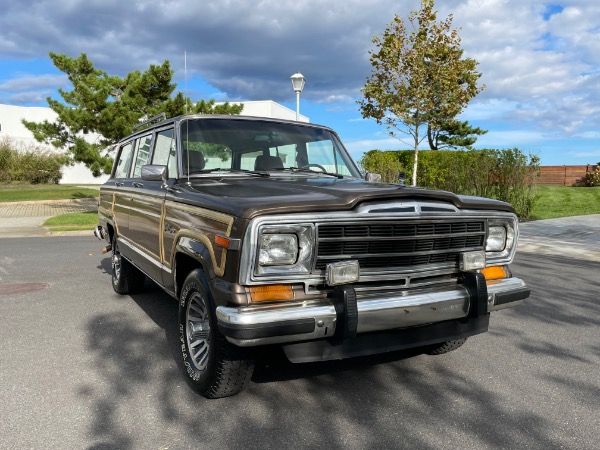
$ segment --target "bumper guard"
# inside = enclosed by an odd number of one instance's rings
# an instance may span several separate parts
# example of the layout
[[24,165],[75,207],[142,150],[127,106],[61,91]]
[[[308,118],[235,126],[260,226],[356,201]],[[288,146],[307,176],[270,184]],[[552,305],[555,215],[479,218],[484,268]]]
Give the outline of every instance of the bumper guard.
[[471,274],[463,284],[457,284],[440,291],[439,287],[399,291],[356,294],[350,286],[336,290],[332,299],[314,300],[289,303],[277,303],[236,307],[219,306],[216,312],[220,330],[231,343],[243,347],[314,340],[326,338],[351,338],[356,334],[412,327],[471,317],[479,317],[493,311],[516,305],[529,296],[529,291],[522,279],[514,278],[486,281],[481,274]]

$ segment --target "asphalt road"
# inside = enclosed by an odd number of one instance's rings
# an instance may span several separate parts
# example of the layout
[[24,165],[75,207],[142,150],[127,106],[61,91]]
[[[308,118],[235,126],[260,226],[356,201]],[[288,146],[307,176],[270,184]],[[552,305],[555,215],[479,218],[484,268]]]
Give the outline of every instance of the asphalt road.
[[117,296],[110,287],[109,258],[98,251],[102,243],[90,237],[51,237],[0,240],[0,449],[181,449],[190,448],[277,449],[286,448],[371,449],[380,448],[459,449],[596,449],[600,440],[600,301],[599,262],[556,256],[521,253],[512,269],[532,287],[532,297],[520,307],[493,313],[490,332],[470,339],[462,349],[440,357],[404,353],[327,363],[292,365],[274,356],[259,364],[248,390],[237,396],[219,400],[206,400],[189,389],[178,370],[177,304],[150,284],[141,296]]

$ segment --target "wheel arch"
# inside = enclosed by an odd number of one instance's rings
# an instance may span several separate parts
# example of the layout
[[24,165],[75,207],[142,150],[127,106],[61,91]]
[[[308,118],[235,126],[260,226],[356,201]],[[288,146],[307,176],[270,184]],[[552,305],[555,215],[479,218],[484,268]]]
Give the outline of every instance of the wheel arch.
[[[215,275],[212,266],[211,256],[208,248],[201,242],[189,239],[183,239],[178,242],[173,259],[173,265],[174,291],[177,297],[179,297],[184,282],[186,278],[193,270],[199,269],[203,272],[208,284],[208,279],[212,279]],[[210,295],[210,288],[207,284],[205,287]]]

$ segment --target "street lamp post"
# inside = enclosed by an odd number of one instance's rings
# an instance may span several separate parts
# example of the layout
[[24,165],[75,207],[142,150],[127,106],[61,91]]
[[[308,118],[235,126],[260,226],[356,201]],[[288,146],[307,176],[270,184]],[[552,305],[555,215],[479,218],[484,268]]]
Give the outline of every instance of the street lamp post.
[[297,72],[291,76],[292,85],[294,90],[296,94],[296,121],[299,121],[300,101],[300,94],[302,91],[306,81],[304,77],[301,73]]

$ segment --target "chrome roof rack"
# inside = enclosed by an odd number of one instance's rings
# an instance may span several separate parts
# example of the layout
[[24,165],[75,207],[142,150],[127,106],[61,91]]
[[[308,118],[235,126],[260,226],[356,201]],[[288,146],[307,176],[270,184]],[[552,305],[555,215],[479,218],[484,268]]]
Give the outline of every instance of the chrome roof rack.
[[161,120],[166,120],[166,116],[165,112],[163,112],[159,114],[151,117],[144,121],[133,127],[132,130],[134,132],[141,128],[145,126],[147,126],[153,123],[163,121]]

